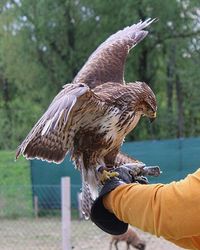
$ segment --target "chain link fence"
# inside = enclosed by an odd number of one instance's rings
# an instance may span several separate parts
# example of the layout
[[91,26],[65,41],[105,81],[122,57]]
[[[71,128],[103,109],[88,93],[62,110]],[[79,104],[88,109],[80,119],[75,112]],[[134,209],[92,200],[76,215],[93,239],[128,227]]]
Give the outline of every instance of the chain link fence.
[[[61,225],[61,207],[57,197],[60,186],[20,186],[4,185],[0,187],[0,250],[62,250]],[[82,250],[83,249],[88,250],[93,249],[100,250],[109,249],[110,247],[111,236],[98,229],[92,222],[79,219],[79,214],[76,208],[72,208],[71,211],[72,216],[71,225],[71,243],[72,249]],[[137,230],[136,230],[141,238],[146,241],[146,250],[156,250],[161,249],[172,250],[181,249],[163,239],[159,239],[155,237]],[[44,199],[41,204],[42,192],[46,198],[48,193],[51,197],[49,200],[55,201],[53,204],[46,204]],[[39,190],[41,197],[32,196],[34,187]],[[118,249],[126,249],[126,244],[122,242],[118,244]],[[72,185],[70,189],[74,189]],[[114,245],[112,249],[115,249]]]

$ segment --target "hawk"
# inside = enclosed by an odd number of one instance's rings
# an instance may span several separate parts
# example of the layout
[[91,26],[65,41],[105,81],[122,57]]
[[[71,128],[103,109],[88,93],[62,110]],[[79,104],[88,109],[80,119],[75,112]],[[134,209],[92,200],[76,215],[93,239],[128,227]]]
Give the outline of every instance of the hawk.
[[93,52],[85,64],[74,79],[71,84],[66,84],[54,99],[46,111],[32,129],[18,148],[16,154],[17,159],[21,154],[28,159],[36,158],[50,162],[61,163],[68,152],[74,162],[77,169],[81,171],[82,178],[83,206],[83,212],[89,217],[90,208],[93,200],[97,194],[98,187],[101,183],[102,177],[109,178],[109,169],[127,163],[133,163],[138,164],[136,160],[124,155],[119,151],[126,135],[133,130],[142,116],[146,116],[153,120],[156,116],[156,112],[157,108],[155,95],[148,85],[143,82],[135,82],[126,84],[124,80],[124,69],[126,57],[131,49],[147,36],[148,32],[144,29],[152,23],[155,19],[147,19],[146,21],[137,23],[127,27],[112,35]]

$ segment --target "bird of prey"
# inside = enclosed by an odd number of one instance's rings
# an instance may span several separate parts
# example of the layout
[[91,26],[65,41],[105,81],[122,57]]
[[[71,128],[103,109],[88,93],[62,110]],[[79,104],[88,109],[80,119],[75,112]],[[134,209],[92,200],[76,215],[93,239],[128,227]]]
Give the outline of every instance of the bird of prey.
[[124,155],[119,151],[126,135],[136,126],[141,116],[146,116],[153,120],[156,116],[157,107],[155,95],[148,85],[143,82],[135,82],[126,84],[124,80],[124,71],[125,61],[129,51],[143,39],[148,33],[145,28],[151,24],[155,19],[148,19],[146,20],[125,28],[112,35],[93,52],[85,64],[74,79],[71,84],[66,84],[54,99],[46,111],[32,129],[18,148],[16,154],[16,159],[21,154],[28,159],[34,158],[59,163],[63,161],[68,151],[76,166],[81,172],[82,177],[83,207],[83,211],[88,217],[92,201],[97,194],[97,189],[103,179],[113,175],[107,170],[125,163],[130,163],[137,164],[136,160]]

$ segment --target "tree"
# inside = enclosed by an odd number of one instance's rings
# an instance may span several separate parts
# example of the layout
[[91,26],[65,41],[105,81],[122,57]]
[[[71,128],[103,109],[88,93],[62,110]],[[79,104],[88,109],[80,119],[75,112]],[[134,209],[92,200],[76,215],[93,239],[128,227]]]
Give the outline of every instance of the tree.
[[129,140],[154,138],[155,139],[174,137],[195,136],[199,135],[199,92],[198,81],[200,73],[198,67],[200,60],[200,46],[198,38],[200,31],[198,23],[200,16],[197,0],[185,1],[173,0],[169,3],[164,1],[142,0],[103,1],[97,0],[60,0],[56,1],[50,0],[43,1],[19,0],[2,0],[0,5],[0,87],[2,91],[0,103],[1,113],[0,128],[2,132],[0,139],[2,141],[1,148],[13,148],[18,144],[38,119],[53,97],[60,89],[63,84],[70,82],[95,48],[111,34],[126,26],[148,17],[157,17],[159,21],[151,25],[149,36],[132,51],[127,61],[125,75],[127,82],[136,80],[145,81],[151,86],[156,94],[158,102],[158,120],[150,126],[147,120],[143,119],[134,131],[127,139]]

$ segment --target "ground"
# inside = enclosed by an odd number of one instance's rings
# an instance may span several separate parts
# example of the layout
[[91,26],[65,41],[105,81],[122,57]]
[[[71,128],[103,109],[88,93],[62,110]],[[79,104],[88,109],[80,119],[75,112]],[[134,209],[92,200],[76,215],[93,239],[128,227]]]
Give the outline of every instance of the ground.
[[[26,219],[20,219],[13,220],[9,219],[0,219],[0,250],[61,250],[61,225],[60,218],[40,218],[36,219],[32,218]],[[95,225],[88,221],[73,220],[71,226],[71,244],[73,249],[78,250],[108,250],[109,248],[110,236],[106,234],[96,227]],[[181,249],[163,239],[159,239],[150,235],[139,232],[140,236],[147,242],[147,246],[146,250],[176,250]],[[127,246],[123,243],[119,243],[119,250],[125,250]],[[115,249],[113,245],[113,250]]]
[[[17,162],[14,162],[14,157],[15,153],[11,151],[0,151],[0,181],[1,185],[0,192],[0,250],[61,250],[62,241],[61,236],[61,220],[60,215],[53,215],[49,217],[31,218],[33,214],[32,197],[32,190],[30,184],[30,169],[26,160],[21,157]],[[105,250],[109,249],[110,236],[103,232],[90,222],[86,221],[73,220],[71,224],[71,244],[74,250]],[[182,249],[162,239],[158,239],[149,235],[149,234],[140,233],[141,237],[147,242],[147,246],[146,250],[175,250]],[[125,250],[126,248],[124,243],[119,243],[119,250]],[[78,217],[74,215],[72,209],[72,218]]]

